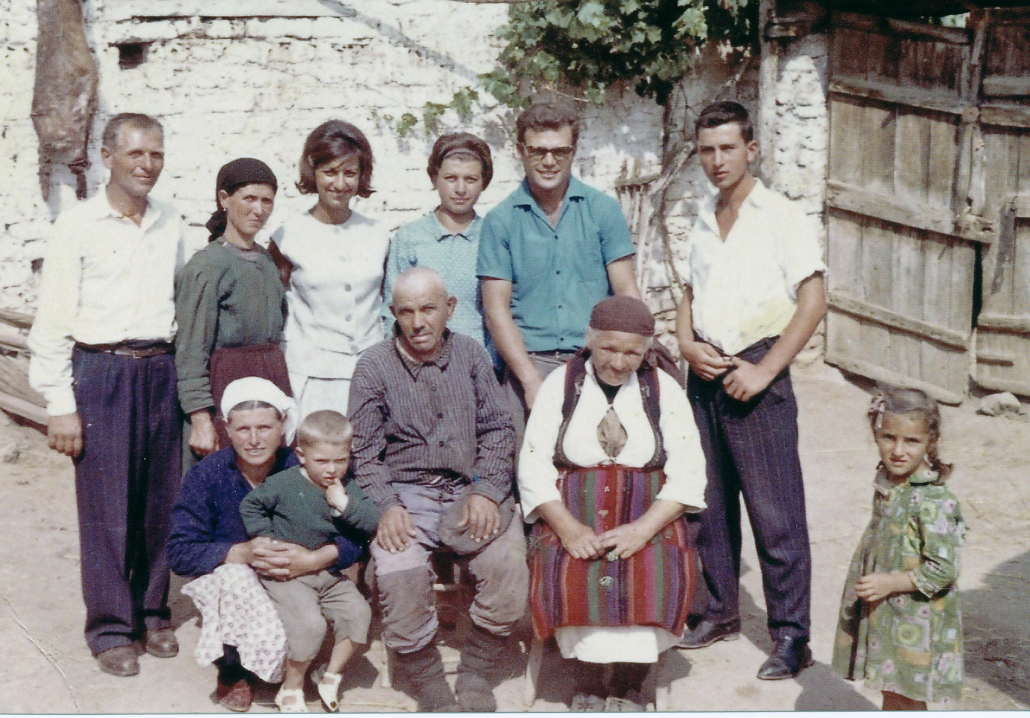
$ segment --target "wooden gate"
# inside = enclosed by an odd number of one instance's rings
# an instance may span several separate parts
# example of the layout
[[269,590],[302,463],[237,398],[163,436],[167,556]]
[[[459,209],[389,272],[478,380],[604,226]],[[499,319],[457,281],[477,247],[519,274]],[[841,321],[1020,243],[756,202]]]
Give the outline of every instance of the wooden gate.
[[[948,28],[853,14],[835,13],[830,86],[831,151],[828,196],[828,273],[827,361],[873,379],[922,388],[940,400],[958,404],[967,394],[971,367],[977,381],[992,388],[1030,391],[1027,338],[1027,278],[1030,274],[1030,197],[1024,203],[1017,193],[1030,190],[1030,138],[1024,139],[1030,114],[1011,106],[1011,98],[1030,89],[1024,66],[1013,67],[1013,55],[1030,62],[1030,53],[1013,52],[1019,41],[1030,48],[1023,14],[1008,11],[1004,18],[977,12],[975,29]],[[981,85],[1007,92],[1005,106],[990,107],[980,99]],[[1011,227],[1011,242],[999,242],[1003,227]],[[1003,206],[1010,221],[1002,222]]]

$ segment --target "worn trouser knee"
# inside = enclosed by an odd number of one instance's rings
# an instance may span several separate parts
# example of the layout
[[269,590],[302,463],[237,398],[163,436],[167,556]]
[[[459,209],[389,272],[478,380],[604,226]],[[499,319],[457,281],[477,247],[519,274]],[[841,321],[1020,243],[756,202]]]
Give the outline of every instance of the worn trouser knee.
[[437,633],[438,623],[434,596],[432,589],[433,575],[428,565],[377,575],[379,599],[383,614],[383,639],[387,648],[402,653],[411,653],[429,644]]
[[470,610],[470,617],[477,626],[494,635],[508,636],[526,611],[529,580],[529,572],[526,556],[526,543],[520,518],[517,514],[505,532],[489,544],[479,553],[469,559],[469,570],[474,578],[476,586],[475,597]]

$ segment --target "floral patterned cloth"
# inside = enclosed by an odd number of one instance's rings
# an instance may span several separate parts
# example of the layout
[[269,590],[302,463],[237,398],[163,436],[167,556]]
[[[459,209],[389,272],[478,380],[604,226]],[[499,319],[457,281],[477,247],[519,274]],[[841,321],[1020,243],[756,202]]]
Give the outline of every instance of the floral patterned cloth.
[[275,683],[282,680],[286,647],[285,630],[268,595],[251,567],[241,564],[223,564],[210,573],[199,577],[183,587],[181,592],[191,597],[201,614],[202,626],[195,653],[196,660],[201,665],[209,664],[223,655],[223,643],[237,647],[242,666],[266,682]]
[[[844,588],[832,664],[847,679],[865,678],[867,687],[895,693],[944,708],[958,708],[963,678],[963,642],[960,608],[956,584],[959,571],[958,550],[964,539],[965,526],[956,497],[938,481],[938,474],[923,466],[903,484],[894,484],[881,465],[874,482],[873,515],[852,560]],[[865,603],[855,595],[855,583],[860,576],[872,573],[908,571],[919,591],[896,594],[876,603]]]

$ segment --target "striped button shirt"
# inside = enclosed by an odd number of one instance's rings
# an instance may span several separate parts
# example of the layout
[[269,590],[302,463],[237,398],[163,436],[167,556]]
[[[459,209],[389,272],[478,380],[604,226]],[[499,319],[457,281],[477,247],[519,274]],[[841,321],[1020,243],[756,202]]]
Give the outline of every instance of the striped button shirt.
[[366,350],[358,361],[351,384],[348,414],[354,425],[352,464],[356,479],[367,494],[383,508],[401,503],[391,484],[424,482],[432,475],[453,474],[474,484],[472,491],[498,503],[513,491],[514,432],[510,413],[486,351],[470,337],[448,331],[442,355],[435,362],[419,363],[407,358],[398,350],[395,339],[389,339]]

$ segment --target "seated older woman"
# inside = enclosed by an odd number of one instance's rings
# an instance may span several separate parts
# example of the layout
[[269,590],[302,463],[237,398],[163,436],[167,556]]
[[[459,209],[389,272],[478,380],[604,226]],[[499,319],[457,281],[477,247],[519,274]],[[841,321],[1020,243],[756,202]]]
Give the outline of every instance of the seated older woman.
[[[682,513],[700,511],[704,505],[705,463],[690,405],[681,386],[668,374],[656,367],[652,348],[654,320],[647,306],[637,299],[617,295],[599,302],[592,311],[585,349],[545,379],[528,420],[518,468],[519,490],[527,522],[533,522],[529,552],[532,576],[530,594],[534,633],[541,640],[554,634],[563,658],[584,662],[579,673],[587,678],[577,687],[572,710],[643,710],[641,687],[649,669],[663,651],[675,645],[683,628],[697,571]],[[613,664],[610,683],[603,685],[601,664]]]
[[366,547],[341,536],[336,542],[315,550],[262,537],[249,540],[238,510],[243,498],[270,475],[299,464],[295,455],[282,444],[292,440],[295,403],[272,383],[256,376],[233,380],[224,391],[220,407],[226,420],[231,446],[207,456],[185,475],[178,500],[171,512],[172,529],[167,547],[171,569],[182,576],[200,576],[182,589],[194,600],[202,617],[202,628],[195,655],[200,664],[214,662],[218,667],[217,700],[223,707],[236,711],[248,711],[252,701],[251,690],[255,676],[268,682],[281,679],[285,647],[285,631],[255,573],[271,577],[292,578],[330,568],[343,569],[361,557]]

